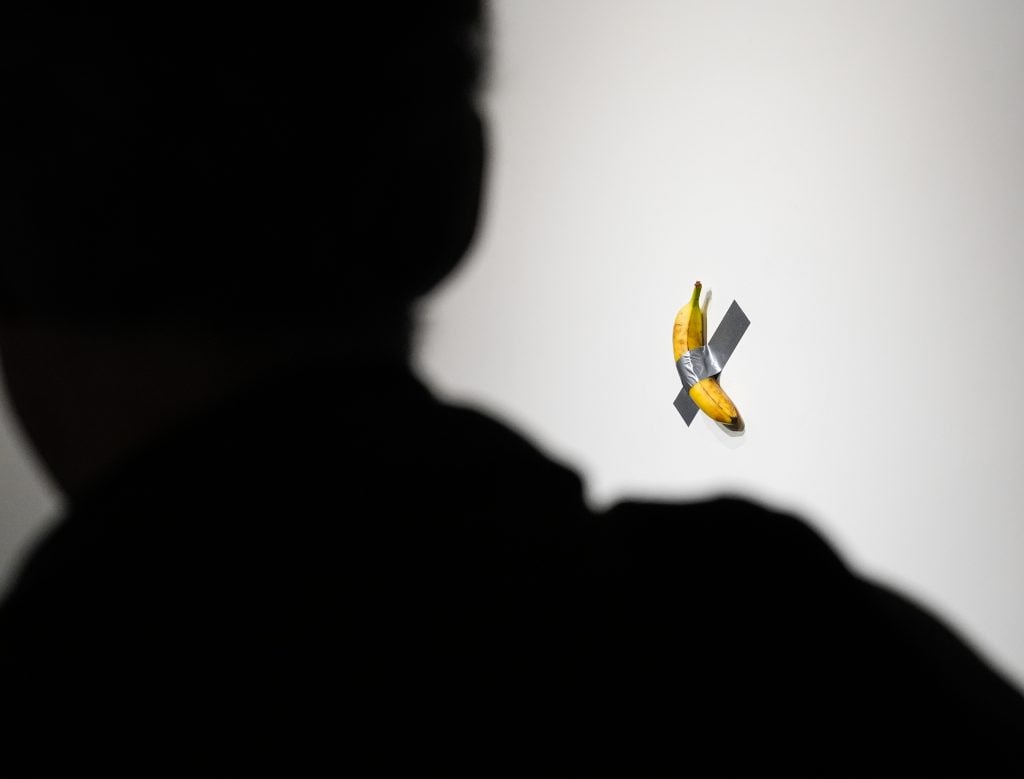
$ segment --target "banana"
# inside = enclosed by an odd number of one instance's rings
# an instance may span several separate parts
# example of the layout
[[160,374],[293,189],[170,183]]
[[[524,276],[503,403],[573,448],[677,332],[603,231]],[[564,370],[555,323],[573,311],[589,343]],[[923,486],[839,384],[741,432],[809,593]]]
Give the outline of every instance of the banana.
[[[700,349],[705,345],[706,311],[702,311],[699,304],[701,289],[701,282],[697,281],[689,301],[678,313],[675,319],[673,330],[673,348],[675,362],[690,349]],[[705,377],[689,389],[689,395],[696,405],[709,416],[730,430],[739,431],[743,430],[744,424],[735,405],[719,384],[717,377]]]

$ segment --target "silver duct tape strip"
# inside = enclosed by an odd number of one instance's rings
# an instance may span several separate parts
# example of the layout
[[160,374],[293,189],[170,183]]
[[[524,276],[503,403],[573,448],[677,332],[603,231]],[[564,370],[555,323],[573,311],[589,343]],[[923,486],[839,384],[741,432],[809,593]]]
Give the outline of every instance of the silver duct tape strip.
[[722,365],[720,361],[707,345],[701,348],[688,351],[682,355],[676,363],[677,369],[683,384],[687,390],[705,378],[718,375],[722,370]]
[[716,331],[709,341],[707,348],[713,355],[719,367],[718,372],[722,370],[730,358],[733,352],[749,325],[750,321],[734,299]]
[[687,388],[682,388],[678,394],[673,404],[688,427],[691,424],[699,409],[689,395]]

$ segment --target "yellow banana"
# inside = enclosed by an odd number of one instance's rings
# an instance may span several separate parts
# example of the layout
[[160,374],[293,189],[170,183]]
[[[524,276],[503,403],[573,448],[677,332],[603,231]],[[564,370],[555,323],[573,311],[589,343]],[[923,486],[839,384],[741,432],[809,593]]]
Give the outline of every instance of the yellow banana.
[[[677,314],[673,329],[673,344],[674,358],[677,362],[686,351],[702,348],[705,344],[706,318],[699,305],[701,282],[697,281],[689,301]],[[705,377],[689,389],[689,394],[694,403],[709,416],[729,429],[739,431],[743,429],[744,424],[735,405],[719,384],[717,377]]]

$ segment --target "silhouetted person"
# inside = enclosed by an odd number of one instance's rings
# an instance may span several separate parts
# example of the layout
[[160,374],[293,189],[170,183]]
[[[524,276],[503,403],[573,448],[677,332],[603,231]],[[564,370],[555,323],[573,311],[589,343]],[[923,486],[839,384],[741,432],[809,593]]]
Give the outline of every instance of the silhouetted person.
[[330,16],[313,8],[172,4],[160,11],[54,2],[0,22],[3,118],[0,284],[0,348],[9,395],[39,456],[67,498],[68,512],[33,551],[0,611],[5,703],[76,711],[78,728],[159,734],[163,754],[191,745],[198,730],[236,757],[258,759],[275,734],[306,735],[343,764],[362,759],[424,767],[469,762],[483,776],[512,761],[565,769],[668,760],[675,769],[709,760],[722,774],[741,763],[821,772],[1022,763],[1024,700],[947,629],[904,599],[851,574],[827,545],[802,522],[736,499],[676,505],[627,502],[599,515],[586,509],[578,477],[487,415],[438,403],[408,369],[409,306],[456,265],[472,240],[481,190],[485,141],[474,99],[483,54],[479,4],[466,2],[343,4]]

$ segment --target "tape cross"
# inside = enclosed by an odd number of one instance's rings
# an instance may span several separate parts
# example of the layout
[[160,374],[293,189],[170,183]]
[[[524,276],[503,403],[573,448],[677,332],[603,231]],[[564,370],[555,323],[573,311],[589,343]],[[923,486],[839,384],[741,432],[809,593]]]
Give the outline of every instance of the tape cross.
[[701,379],[720,374],[750,323],[750,322],[735,300],[731,304],[718,328],[708,343],[700,349],[691,350],[681,355],[676,364],[683,386],[673,404],[688,427],[699,410],[689,395],[689,389]]

